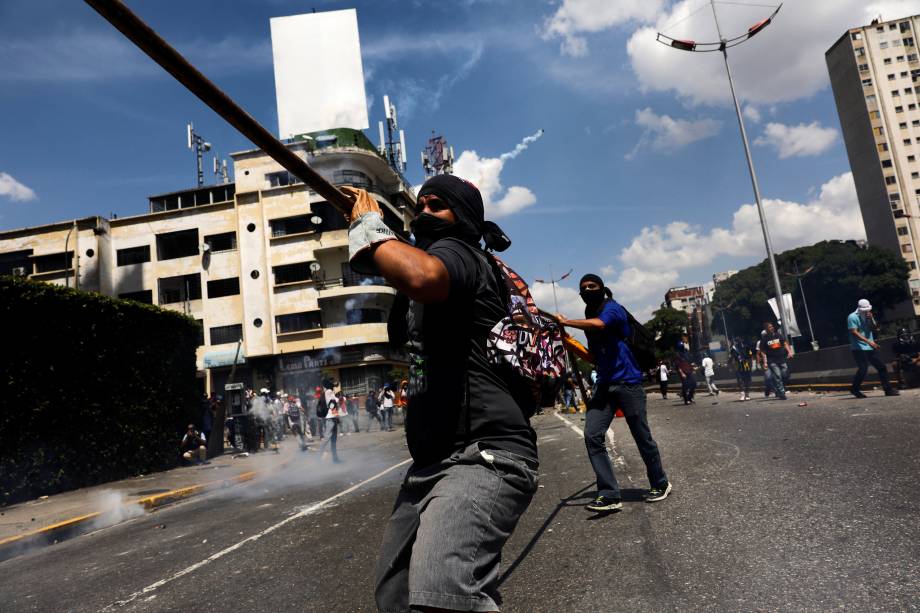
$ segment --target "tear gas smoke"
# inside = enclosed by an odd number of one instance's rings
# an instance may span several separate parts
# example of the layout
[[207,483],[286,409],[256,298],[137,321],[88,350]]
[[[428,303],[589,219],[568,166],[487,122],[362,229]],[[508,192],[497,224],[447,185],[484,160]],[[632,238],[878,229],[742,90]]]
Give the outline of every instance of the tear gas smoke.
[[529,147],[533,143],[543,136],[545,130],[542,129],[530,136],[524,138],[512,151],[501,154],[498,158],[503,162],[515,158]]
[[100,515],[95,518],[90,525],[89,530],[97,530],[118,524],[124,521],[145,515],[145,510],[141,505],[129,502],[128,497],[122,492],[111,490],[103,490],[93,497],[93,507],[99,509]]

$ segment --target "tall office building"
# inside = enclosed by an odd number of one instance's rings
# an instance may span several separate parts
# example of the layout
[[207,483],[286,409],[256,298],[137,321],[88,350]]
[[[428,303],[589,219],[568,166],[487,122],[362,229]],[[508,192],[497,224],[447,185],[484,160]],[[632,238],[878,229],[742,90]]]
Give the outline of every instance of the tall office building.
[[[867,26],[850,29],[825,53],[827,65],[869,244],[887,249],[901,255],[911,268],[909,281],[914,315],[920,315],[920,262],[917,257],[920,246],[920,165],[920,101],[917,96],[920,85],[920,59],[916,41],[920,15],[889,21],[875,20]],[[906,304],[901,315],[910,315],[911,309]]]

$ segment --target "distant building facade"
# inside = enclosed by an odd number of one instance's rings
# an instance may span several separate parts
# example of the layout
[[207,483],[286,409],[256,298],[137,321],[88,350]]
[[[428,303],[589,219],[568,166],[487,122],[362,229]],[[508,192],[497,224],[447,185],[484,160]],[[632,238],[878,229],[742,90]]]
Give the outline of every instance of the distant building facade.
[[[0,274],[13,274],[152,304],[185,313],[203,324],[197,361],[203,389],[220,393],[236,360],[235,380],[252,387],[306,393],[328,376],[340,380],[344,392],[361,394],[387,381],[393,371],[406,367],[406,356],[387,347],[386,321],[396,291],[381,278],[357,274],[348,265],[347,222],[339,212],[258,149],[233,154],[235,182],[149,197],[149,213],[116,219],[93,217],[36,227],[0,232]],[[339,129],[289,143],[288,147],[332,183],[366,188],[382,207],[387,225],[404,236],[415,211],[415,196],[399,172],[395,172],[360,131]]]
[[[920,262],[917,257],[920,244],[920,149],[920,103],[917,96],[920,85],[920,54],[916,45],[920,15],[888,21],[877,20],[868,25],[850,29],[826,52],[826,59],[843,135],[856,186],[858,199],[869,244],[900,254],[911,268],[909,283],[912,296],[912,313],[920,316]],[[909,303],[900,314],[910,315]]]

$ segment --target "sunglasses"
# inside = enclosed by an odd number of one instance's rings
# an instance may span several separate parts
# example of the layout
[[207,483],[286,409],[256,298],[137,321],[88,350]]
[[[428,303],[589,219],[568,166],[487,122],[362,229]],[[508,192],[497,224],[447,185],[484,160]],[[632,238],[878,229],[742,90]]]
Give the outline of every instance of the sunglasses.
[[418,198],[418,202],[421,206],[423,210],[426,209],[433,213],[441,212],[449,208],[445,202],[436,196],[432,195],[425,195]]

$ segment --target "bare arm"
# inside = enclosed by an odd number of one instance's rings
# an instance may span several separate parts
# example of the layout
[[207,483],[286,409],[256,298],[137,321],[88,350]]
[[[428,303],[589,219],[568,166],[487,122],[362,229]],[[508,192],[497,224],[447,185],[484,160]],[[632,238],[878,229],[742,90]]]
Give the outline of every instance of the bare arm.
[[875,349],[879,348],[878,344],[862,335],[858,328],[850,328],[849,331],[854,337],[863,342],[867,344]]
[[382,276],[398,290],[417,302],[424,304],[443,302],[448,298],[450,287],[450,280],[448,272],[442,261],[420,249],[398,241],[390,240],[374,247],[373,259]]
[[566,319],[562,314],[557,314],[556,317],[558,322],[562,325],[567,327],[571,327],[587,331],[600,331],[606,329],[606,324],[599,318],[572,320]]

